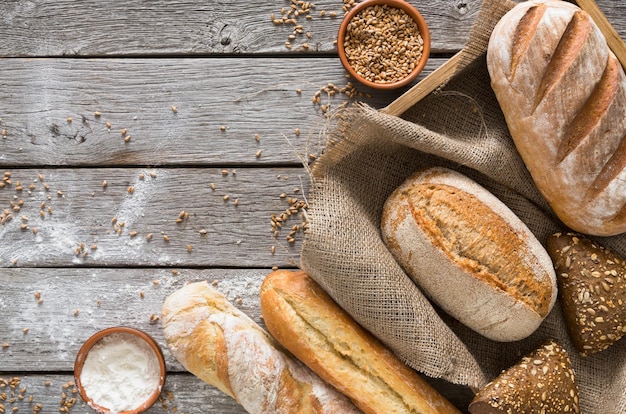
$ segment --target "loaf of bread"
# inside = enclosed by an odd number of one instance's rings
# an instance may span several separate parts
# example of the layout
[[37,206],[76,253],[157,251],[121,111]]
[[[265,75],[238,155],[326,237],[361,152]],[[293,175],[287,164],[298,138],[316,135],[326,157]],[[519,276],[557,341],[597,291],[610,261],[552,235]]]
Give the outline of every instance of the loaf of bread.
[[272,413],[291,414],[295,413],[322,414],[346,413],[355,414],[361,413],[349,400],[323,381],[305,366],[287,353],[261,327],[230,303],[222,294],[205,282],[198,282],[189,284],[175,292],[166,299],[162,309],[162,317],[165,340],[173,355],[188,371],[232,397],[249,413]]
[[536,413],[547,414],[580,413],[579,402],[579,392],[574,373],[568,353],[561,345],[552,340],[548,340],[516,364],[503,372],[494,380],[481,389],[472,401],[469,407],[470,414],[487,414]]
[[304,272],[279,270],[271,273],[265,279],[261,288],[261,307],[264,320],[269,331],[280,343],[321,377],[351,399],[360,409],[369,414],[384,414],[417,413],[423,414],[446,413],[461,413],[414,371],[398,359],[368,332],[359,325],[342,309]]
[[588,356],[604,350],[626,335],[626,263],[624,259],[611,250],[597,244],[580,234],[566,233],[558,233],[548,237],[547,248],[556,268],[560,302],[571,339],[577,351],[583,356]]
[[608,236],[626,232],[626,76],[622,67],[607,45],[606,40],[589,15],[571,3],[558,0],[531,0],[521,2],[505,15],[495,27],[490,39],[487,52],[487,65],[493,89],[504,114],[511,136],[535,183],[558,217],[571,229],[589,235]]
[[430,168],[413,174],[389,196],[384,205],[381,224],[382,236],[388,248],[405,271],[427,295],[445,311],[473,330],[495,341],[515,341],[526,337],[535,331],[551,310],[557,298],[556,278],[551,260],[544,248],[520,219],[495,196],[466,176],[444,168]]

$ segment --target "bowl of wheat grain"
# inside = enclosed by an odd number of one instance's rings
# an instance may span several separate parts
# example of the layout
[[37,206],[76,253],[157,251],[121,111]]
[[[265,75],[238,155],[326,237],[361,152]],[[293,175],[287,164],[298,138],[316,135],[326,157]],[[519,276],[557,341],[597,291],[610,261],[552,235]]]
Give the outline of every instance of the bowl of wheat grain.
[[337,43],[339,57],[344,67],[351,77],[363,84],[375,89],[395,89],[406,85],[415,80],[426,64],[430,53],[430,33],[425,20],[418,10],[408,2],[401,0],[367,0],[354,6],[345,16],[339,28]]

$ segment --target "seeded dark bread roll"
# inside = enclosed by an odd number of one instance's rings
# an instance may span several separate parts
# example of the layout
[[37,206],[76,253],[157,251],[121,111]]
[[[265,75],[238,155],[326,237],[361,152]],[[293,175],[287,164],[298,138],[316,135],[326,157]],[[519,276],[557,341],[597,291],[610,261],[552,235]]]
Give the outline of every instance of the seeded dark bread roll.
[[580,413],[579,402],[579,393],[570,359],[566,350],[555,341],[550,340],[528,355],[515,365],[504,371],[495,379],[478,392],[470,404],[469,408],[470,414],[534,413],[549,414]]
[[355,414],[362,413],[350,401],[289,354],[264,330],[206,282],[189,283],[175,292],[165,300],[162,310],[163,329],[166,342],[174,357],[190,372],[233,398],[249,413],[278,414],[336,414],[340,413]]
[[401,266],[434,302],[459,321],[482,335],[497,341],[515,341],[526,337],[535,331],[553,307],[557,296],[556,279],[550,258],[544,248],[525,225],[506,205],[485,189],[462,174],[443,168],[432,168],[415,173],[393,192],[384,205],[381,226],[383,240]]
[[521,2],[503,17],[493,30],[487,50],[487,64],[493,88],[516,146],[538,188],[558,216],[569,228],[585,234],[603,236],[626,232],[626,76],[620,64],[609,48],[603,35],[588,14],[569,2],[558,0],[531,0]]
[[358,324],[323,291],[321,287],[303,272],[280,270],[268,274],[261,287],[261,308],[264,321],[269,331],[280,343],[321,377],[351,399],[361,409],[368,414],[407,414],[411,413],[430,414],[461,414],[458,410],[414,371],[398,359],[381,343]]
[[577,351],[583,356],[588,356],[606,349],[626,334],[626,262],[614,252],[593,242],[582,235],[571,233],[558,233],[548,238],[547,247],[555,265],[559,290],[560,302],[571,339]]

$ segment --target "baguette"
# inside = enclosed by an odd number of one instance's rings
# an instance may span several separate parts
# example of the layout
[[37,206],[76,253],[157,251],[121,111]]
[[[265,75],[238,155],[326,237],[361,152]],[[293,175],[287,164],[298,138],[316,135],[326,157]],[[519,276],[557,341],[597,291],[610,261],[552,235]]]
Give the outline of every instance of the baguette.
[[391,194],[384,204],[381,222],[381,233],[387,247],[407,273],[425,293],[445,311],[473,330],[492,340],[507,342],[523,339],[535,331],[551,310],[557,298],[556,276],[549,256],[543,247],[526,226],[510,209],[491,193],[462,174],[443,168],[430,168],[413,174]]
[[303,272],[279,270],[271,273],[265,278],[261,288],[261,307],[264,320],[269,331],[280,343],[321,377],[351,399],[360,409],[369,414],[389,414],[412,413],[430,414],[439,413],[460,413],[457,409],[414,371],[398,359],[374,337],[359,325],[342,309],[309,277]]
[[162,317],[165,340],[175,358],[190,372],[233,398],[249,413],[277,413],[284,414],[303,413],[318,414],[345,413],[356,414],[360,412],[347,398],[328,385],[301,363],[286,353],[261,327],[230,303],[225,297],[206,282],[198,282],[189,284],[175,292],[165,300],[162,310]]
[[487,51],[487,65],[493,89],[502,110],[512,138],[536,185],[561,221],[572,230],[589,235],[610,236],[626,232],[626,76],[619,62],[610,50],[602,33],[586,12],[566,1],[554,0],[531,0],[519,3],[501,19],[492,32]]

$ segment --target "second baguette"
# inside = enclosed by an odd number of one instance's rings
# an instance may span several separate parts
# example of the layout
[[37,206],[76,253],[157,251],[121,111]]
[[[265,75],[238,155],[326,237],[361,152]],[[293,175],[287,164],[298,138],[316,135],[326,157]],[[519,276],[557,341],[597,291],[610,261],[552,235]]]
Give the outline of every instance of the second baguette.
[[363,412],[373,414],[384,413],[389,414],[412,413],[428,414],[443,413],[461,413],[414,371],[394,356],[385,346],[359,325],[341,308],[309,277],[303,272],[280,270],[268,274],[261,287],[261,309],[267,329],[280,343],[321,377],[351,399]]

